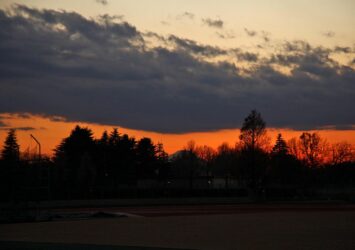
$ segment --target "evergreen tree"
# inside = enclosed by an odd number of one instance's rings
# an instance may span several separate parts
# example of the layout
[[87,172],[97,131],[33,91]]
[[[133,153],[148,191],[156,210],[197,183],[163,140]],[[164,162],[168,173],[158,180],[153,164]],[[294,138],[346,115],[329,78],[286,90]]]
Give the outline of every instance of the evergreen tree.
[[20,163],[19,150],[19,145],[17,142],[16,132],[14,129],[10,129],[6,138],[4,144],[3,150],[1,151],[0,172],[0,201],[12,199],[16,199],[16,195],[19,185],[21,185],[21,179],[19,174],[21,170],[19,167]]
[[129,137],[127,134],[123,134],[120,138],[119,143],[117,149],[112,156],[112,160],[118,163],[114,167],[115,176],[115,180],[117,180],[121,183],[131,185],[136,178],[136,151],[135,149],[136,145],[136,141],[133,137]]
[[273,186],[282,187],[288,187],[296,185],[300,182],[301,169],[300,164],[296,157],[290,154],[286,143],[281,134],[278,135],[276,142],[272,150],[270,164],[268,173],[268,177],[269,185]]
[[278,134],[278,136],[276,140],[276,142],[272,150],[272,154],[277,155],[284,155],[288,154],[288,148],[285,140],[283,139],[281,134]]
[[109,137],[107,131],[105,130],[102,135],[100,139],[98,141],[100,145],[107,145],[109,141]]
[[164,151],[164,148],[162,143],[158,143],[156,147],[156,155],[158,163],[157,165],[158,169],[158,177],[160,181],[164,181],[166,182],[170,173],[169,162],[168,158],[168,154]]
[[108,139],[110,146],[118,146],[120,139],[120,134],[118,133],[118,129],[116,128],[115,127],[111,133],[110,132],[109,141]]
[[146,178],[150,178],[154,176],[155,176],[155,172],[157,165],[156,148],[150,138],[142,138],[142,139],[138,141],[136,148],[137,158],[137,165],[139,177]]
[[[121,144],[121,137],[119,133],[117,128],[113,128],[108,137],[107,136],[107,146],[104,153],[107,156],[106,161],[106,172],[105,174],[109,182],[110,183],[105,183],[116,188],[118,188],[117,187],[120,181],[121,183],[122,176],[124,176],[124,169],[123,171],[124,164],[122,163]],[[100,139],[105,140],[106,140],[106,138],[107,134],[103,134],[102,138]]]
[[19,145],[17,141],[16,133],[15,129],[10,129],[4,143],[4,147],[1,153],[1,156],[3,161],[8,164],[14,164],[18,162],[20,157],[19,152]]
[[97,171],[98,175],[98,181],[100,185],[107,185],[107,180],[109,168],[108,164],[110,155],[109,152],[109,136],[106,130],[102,134],[101,138],[96,141],[97,146],[96,149],[95,156],[96,154]]
[[70,136],[62,140],[61,144],[55,149],[55,154],[56,158],[61,157],[65,155],[71,163],[76,163],[80,162],[80,158],[84,153],[93,151],[94,142],[93,135],[92,131],[88,128],[82,128],[77,125],[71,132]]
[[[70,136],[62,140],[61,144],[55,149],[55,160],[58,165],[62,167],[61,170],[67,183],[67,191],[69,196],[74,192],[80,192],[79,188],[81,183],[87,182],[88,177],[92,180],[96,177],[92,176],[95,175],[94,167],[92,163],[95,144],[92,131],[88,128],[83,128],[77,125],[71,132]],[[82,192],[80,195],[84,194]]]

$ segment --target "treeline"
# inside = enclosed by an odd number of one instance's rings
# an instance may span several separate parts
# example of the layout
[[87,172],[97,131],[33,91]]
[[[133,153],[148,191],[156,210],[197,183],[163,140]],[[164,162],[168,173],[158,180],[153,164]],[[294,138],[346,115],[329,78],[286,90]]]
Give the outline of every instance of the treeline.
[[[20,154],[15,131],[10,130],[3,146],[0,164],[0,184],[1,200],[89,199],[100,198],[180,196],[197,195],[212,196],[225,195],[244,195],[265,199],[279,198],[284,199],[304,199],[322,195],[321,190],[327,190],[328,198],[338,198],[354,199],[355,177],[355,161],[353,145],[343,142],[330,145],[316,133],[305,133],[286,142],[280,133],[274,145],[270,145],[265,122],[257,111],[253,110],[245,119],[241,128],[238,142],[233,146],[224,143],[215,150],[208,146],[197,146],[191,140],[184,149],[169,156],[164,150],[162,144],[154,144],[150,138],[135,139],[114,129],[109,133],[105,131],[100,138],[94,139],[91,129],[76,126],[66,138],[56,147],[54,157],[50,159],[39,155],[32,157]],[[330,197],[332,189],[334,194],[343,196]],[[348,190],[347,194],[338,190]]]

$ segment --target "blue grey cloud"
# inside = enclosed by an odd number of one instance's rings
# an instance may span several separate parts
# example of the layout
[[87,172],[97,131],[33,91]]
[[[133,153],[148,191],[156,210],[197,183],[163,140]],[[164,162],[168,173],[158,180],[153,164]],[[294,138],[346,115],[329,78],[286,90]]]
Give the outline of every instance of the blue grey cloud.
[[[355,115],[350,108],[355,106],[355,74],[353,68],[339,64],[331,59],[330,54],[335,53],[334,49],[313,46],[304,41],[289,41],[282,44],[275,54],[266,58],[252,52],[240,49],[228,50],[199,43],[172,35],[167,37],[156,34],[156,38],[161,40],[168,46],[151,48],[147,44],[147,36],[131,24],[116,18],[89,19],[73,12],[34,9],[21,5],[15,5],[11,11],[0,10],[0,112],[29,113],[58,117],[64,117],[69,121],[82,121],[121,126],[136,129],[175,133],[212,130],[238,127],[250,110],[255,108],[261,111],[269,126],[302,129],[310,129],[333,125],[337,127],[345,127],[355,123]],[[237,63],[209,60],[215,58],[229,55],[235,56]],[[287,66],[292,69],[287,75],[275,70],[273,65]],[[246,61],[254,65],[246,70],[240,61]]]

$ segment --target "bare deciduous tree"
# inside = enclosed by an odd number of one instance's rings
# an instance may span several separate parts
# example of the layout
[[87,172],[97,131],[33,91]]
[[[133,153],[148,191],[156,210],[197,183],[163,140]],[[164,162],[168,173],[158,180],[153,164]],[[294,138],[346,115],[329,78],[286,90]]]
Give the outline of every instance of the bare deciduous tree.
[[308,166],[312,167],[316,167],[321,165],[327,158],[327,157],[329,150],[329,145],[325,140],[320,137],[318,133],[312,133],[304,132],[300,137],[299,143],[299,147],[301,158],[305,161]]
[[334,165],[340,164],[345,162],[349,162],[350,161],[355,160],[355,152],[354,148],[350,143],[346,142],[338,142],[340,143],[336,143],[331,146],[331,163]]

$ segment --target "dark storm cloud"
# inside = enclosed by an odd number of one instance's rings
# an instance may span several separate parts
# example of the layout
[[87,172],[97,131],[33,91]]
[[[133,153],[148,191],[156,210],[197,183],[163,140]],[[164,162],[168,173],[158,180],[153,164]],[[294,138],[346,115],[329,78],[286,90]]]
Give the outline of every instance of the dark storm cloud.
[[[154,33],[141,33],[132,25],[119,19],[103,18],[87,19],[77,13],[49,10],[39,10],[18,5],[8,12],[0,10],[0,112],[41,114],[59,120],[92,122],[126,127],[130,128],[175,133],[238,127],[251,109],[256,108],[260,111],[270,126],[309,129],[333,125],[339,127],[349,126],[355,123],[355,114],[350,109],[355,106],[355,74],[352,68],[339,65],[328,56],[334,50],[320,47],[314,47],[303,41],[285,42],[271,58],[262,58],[257,54],[239,49],[229,51],[216,47],[200,44],[194,41],[173,36],[164,37]],[[212,60],[216,57],[230,55],[242,60],[252,62],[252,67],[247,70],[242,69],[242,65]],[[146,40],[153,35],[167,47],[148,48]],[[287,76],[275,70],[272,65],[289,66],[293,68]]]
[[216,28],[221,29],[223,28],[224,22],[222,20],[218,19],[217,19],[205,18],[207,19],[202,19],[203,24],[204,24],[212,28]]

